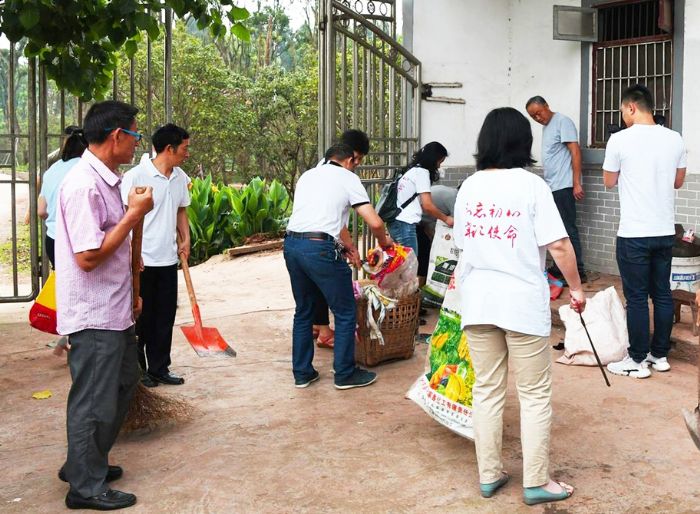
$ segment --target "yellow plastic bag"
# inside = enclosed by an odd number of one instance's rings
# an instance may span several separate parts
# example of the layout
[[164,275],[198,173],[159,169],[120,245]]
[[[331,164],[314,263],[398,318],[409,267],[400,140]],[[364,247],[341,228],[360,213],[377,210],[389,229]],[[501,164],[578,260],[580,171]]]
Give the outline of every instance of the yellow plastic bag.
[[54,272],[52,270],[48,278],[36,299],[29,312],[29,321],[31,326],[41,331],[54,334],[58,334],[56,327],[57,320],[56,311],[56,301],[55,278]]

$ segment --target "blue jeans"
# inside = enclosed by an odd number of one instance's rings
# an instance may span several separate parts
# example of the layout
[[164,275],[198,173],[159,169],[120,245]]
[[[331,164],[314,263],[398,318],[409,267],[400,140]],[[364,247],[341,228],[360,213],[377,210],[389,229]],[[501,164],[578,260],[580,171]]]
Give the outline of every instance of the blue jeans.
[[412,248],[417,258],[418,255],[418,243],[416,229],[416,225],[397,220],[394,220],[387,225],[389,233],[393,240],[403,246]]
[[335,381],[344,380],[351,376],[355,367],[355,349],[356,305],[352,284],[352,274],[350,268],[341,255],[336,252],[333,242],[327,241],[291,238],[287,236],[284,243],[284,256],[296,305],[293,325],[292,358],[294,379],[304,380],[309,378],[314,374],[313,362],[314,350],[312,329],[315,309],[319,299],[325,299],[335,319],[334,360]]
[[[673,321],[673,303],[670,286],[672,251],[674,235],[656,237],[626,238],[618,237],[616,255],[626,300],[627,322],[629,338],[629,354],[635,362],[643,362],[650,350],[653,357],[666,357],[670,349],[670,338]],[[648,300],[651,296],[654,308],[654,331],[650,345],[649,313]]]

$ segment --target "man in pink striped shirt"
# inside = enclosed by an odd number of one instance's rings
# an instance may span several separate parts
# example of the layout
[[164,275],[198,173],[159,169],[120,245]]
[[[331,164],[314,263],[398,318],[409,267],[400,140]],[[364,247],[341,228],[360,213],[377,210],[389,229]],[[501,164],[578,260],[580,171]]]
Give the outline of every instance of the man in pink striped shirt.
[[67,409],[68,452],[66,462],[59,472],[59,478],[71,484],[64,503],[71,509],[113,510],[130,506],[136,502],[136,495],[110,489],[105,483],[122,476],[122,468],[108,465],[108,454],[118,434],[139,376],[133,321],[139,313],[133,307],[129,233],[153,206],[151,187],[139,194],[132,188],[128,198],[128,209],[125,213],[121,198],[119,165],[131,162],[141,137],[136,131],[136,108],[117,101],[95,103],[87,113],[84,122],[84,134],[89,146],[62,184],[58,196],[55,251],[57,286],[57,320],[59,334],[70,336],[69,364],[72,380]]

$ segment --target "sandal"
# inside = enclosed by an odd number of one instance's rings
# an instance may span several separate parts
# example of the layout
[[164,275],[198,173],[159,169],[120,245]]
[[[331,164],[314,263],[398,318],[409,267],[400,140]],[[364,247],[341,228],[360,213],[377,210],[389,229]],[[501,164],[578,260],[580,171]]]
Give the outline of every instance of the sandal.
[[556,482],[562,487],[562,491],[558,493],[552,493],[548,491],[543,487],[534,487],[524,488],[523,493],[523,499],[525,504],[530,505],[559,501],[568,499],[573,493],[573,491],[569,492],[566,488],[564,483],[560,482]]
[[325,338],[324,338],[319,335],[316,339],[317,347],[322,348],[333,349],[334,347],[334,331],[332,331],[331,335]]
[[502,477],[499,479],[497,481],[485,484],[480,484],[480,490],[482,497],[487,498],[491,497],[501,488],[508,482],[510,478],[508,474],[504,472]]

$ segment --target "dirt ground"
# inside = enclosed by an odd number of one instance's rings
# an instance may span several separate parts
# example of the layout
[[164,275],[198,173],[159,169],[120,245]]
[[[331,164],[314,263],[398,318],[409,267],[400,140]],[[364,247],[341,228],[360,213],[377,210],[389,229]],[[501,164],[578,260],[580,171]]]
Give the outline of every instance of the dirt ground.
[[[573,483],[577,492],[568,502],[527,508],[521,501],[521,459],[517,405],[512,383],[506,408],[503,453],[512,482],[492,500],[480,498],[473,443],[444,429],[403,396],[422,370],[427,344],[419,344],[413,359],[379,366],[379,382],[368,388],[340,392],[332,387],[331,352],[318,349],[315,362],[323,378],[307,389],[294,389],[290,367],[293,303],[281,252],[229,260],[211,261],[192,270],[206,325],[216,326],[238,352],[236,359],[203,359],[196,356],[179,330],[175,330],[172,369],[187,378],[184,387],[158,387],[158,392],[181,395],[198,408],[193,421],[168,429],[120,438],[111,454],[111,462],[123,466],[126,474],[113,486],[136,494],[139,502],[129,512],[243,512],[430,512],[539,513],[700,512],[700,455],[686,432],[680,409],[696,405],[697,368],[686,362],[671,359],[672,371],[644,380],[611,376],[612,388],[606,388],[598,369],[554,365],[554,418],[551,457],[553,477]],[[55,476],[65,456],[65,409],[69,380],[65,359],[55,357],[45,344],[54,338],[31,330],[26,323],[26,306],[4,307],[0,312],[0,512],[64,512],[63,500],[68,487]],[[178,324],[191,320],[186,293],[181,288]],[[33,400],[31,394],[48,388],[54,396],[46,400]],[[559,328],[551,335],[554,343],[562,337]]]

